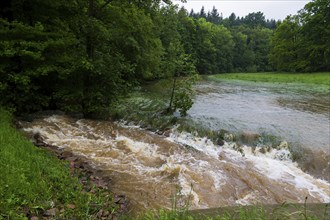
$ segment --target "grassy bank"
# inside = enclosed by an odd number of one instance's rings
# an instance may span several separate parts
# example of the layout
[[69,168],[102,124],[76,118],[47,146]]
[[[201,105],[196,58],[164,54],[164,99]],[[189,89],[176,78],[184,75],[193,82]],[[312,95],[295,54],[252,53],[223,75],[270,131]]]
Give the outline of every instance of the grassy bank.
[[[111,205],[112,199],[110,192],[103,193],[96,188],[92,191],[86,190],[75,175],[70,171],[69,163],[58,159],[50,152],[36,147],[25,138],[13,127],[11,122],[12,118],[8,112],[0,108],[0,171],[1,175],[0,182],[0,219],[27,219],[34,216],[41,218],[84,219],[96,218],[98,212],[102,209],[110,209],[109,211],[116,211],[116,207]],[[108,203],[107,207],[103,206]]]
[[156,219],[163,220],[223,220],[269,220],[273,219],[280,220],[328,220],[330,216],[329,204],[302,204],[285,203],[277,205],[265,205],[245,206],[241,206],[217,208],[210,209],[194,210],[190,211],[186,209],[181,209],[169,211],[163,210],[156,212],[150,212],[139,218],[134,218],[141,220],[152,220]]
[[209,78],[214,80],[219,79],[242,80],[257,82],[261,82],[284,83],[304,83],[309,84],[326,85],[330,85],[330,72],[314,73],[282,73],[272,72],[269,72],[265,73],[236,73],[224,74],[220,74],[209,76]]

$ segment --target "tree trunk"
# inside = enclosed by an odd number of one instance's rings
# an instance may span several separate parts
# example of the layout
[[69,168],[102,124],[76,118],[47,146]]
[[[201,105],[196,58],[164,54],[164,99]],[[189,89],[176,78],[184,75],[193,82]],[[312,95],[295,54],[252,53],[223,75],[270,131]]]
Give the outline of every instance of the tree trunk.
[[173,111],[172,106],[173,101],[174,97],[175,89],[176,85],[176,81],[177,79],[178,78],[174,77],[173,82],[172,90],[170,102],[168,109],[168,112],[172,112]]

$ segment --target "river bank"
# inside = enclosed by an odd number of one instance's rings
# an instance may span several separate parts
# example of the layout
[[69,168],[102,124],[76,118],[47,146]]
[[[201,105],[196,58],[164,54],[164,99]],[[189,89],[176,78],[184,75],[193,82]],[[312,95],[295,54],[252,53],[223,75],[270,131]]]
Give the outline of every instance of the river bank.
[[11,115],[6,111],[0,108],[0,169],[1,173],[0,184],[0,219],[55,219],[59,218],[66,219],[72,219],[76,218],[80,219],[97,218],[115,218],[121,215],[127,208],[127,199],[123,196],[114,194],[110,191],[111,183],[107,177],[103,176],[101,171],[93,169],[82,157],[76,157],[69,151],[63,151],[54,146],[43,144],[41,137],[35,136],[35,144],[40,147],[35,146],[13,127]]

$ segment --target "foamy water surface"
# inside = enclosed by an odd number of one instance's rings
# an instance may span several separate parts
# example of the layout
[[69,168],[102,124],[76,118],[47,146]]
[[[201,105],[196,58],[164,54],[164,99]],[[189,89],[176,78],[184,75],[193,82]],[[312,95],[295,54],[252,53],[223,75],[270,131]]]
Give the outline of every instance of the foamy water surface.
[[243,154],[234,150],[234,143],[226,143],[221,147],[216,145],[205,137],[197,137],[189,133],[173,130],[169,137],[160,136],[134,126],[132,127],[106,121],[79,120],[64,116],[54,115],[38,119],[31,122],[22,122],[23,130],[31,135],[39,133],[47,144],[53,145],[70,150],[75,154],[85,156],[93,166],[106,172],[112,179],[113,190],[117,193],[122,193],[128,196],[133,211],[141,211],[147,208],[158,208],[171,207],[174,196],[181,205],[189,200],[192,209],[211,208],[240,204],[253,204],[262,203],[266,204],[281,203],[285,201],[298,202],[304,202],[306,195],[310,203],[330,203],[330,185],[327,181],[315,178],[301,170],[298,165],[290,160],[290,152],[286,149],[272,149],[268,152],[262,153],[247,146],[243,147]]

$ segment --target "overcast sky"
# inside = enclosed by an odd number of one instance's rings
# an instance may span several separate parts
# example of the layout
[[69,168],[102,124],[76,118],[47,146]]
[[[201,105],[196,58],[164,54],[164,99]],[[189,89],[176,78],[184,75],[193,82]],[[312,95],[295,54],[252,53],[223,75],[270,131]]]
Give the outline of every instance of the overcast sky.
[[195,13],[200,11],[203,5],[206,12],[212,10],[214,5],[220,14],[222,13],[224,18],[229,16],[233,11],[237,16],[246,16],[248,13],[262,11],[267,19],[283,20],[288,15],[292,14],[297,14],[297,11],[303,8],[305,4],[306,4],[312,0],[187,0],[187,3],[182,3],[178,0],[172,0],[173,3],[183,6],[190,12],[191,9],[193,9]]

